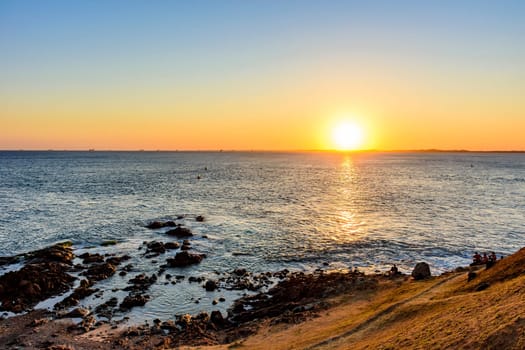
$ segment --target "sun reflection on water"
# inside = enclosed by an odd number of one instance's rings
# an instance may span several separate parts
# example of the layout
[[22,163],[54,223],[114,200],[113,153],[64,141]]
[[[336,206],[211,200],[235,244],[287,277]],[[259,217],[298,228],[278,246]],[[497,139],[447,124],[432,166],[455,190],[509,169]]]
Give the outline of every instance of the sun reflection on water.
[[364,224],[358,212],[359,208],[358,200],[360,190],[359,187],[359,181],[354,161],[350,155],[344,155],[338,169],[339,176],[336,181],[332,184],[331,193],[326,197],[327,207],[325,212],[327,216],[328,224],[331,228],[329,233],[326,238],[331,241],[343,244],[353,242],[362,239],[365,235]]

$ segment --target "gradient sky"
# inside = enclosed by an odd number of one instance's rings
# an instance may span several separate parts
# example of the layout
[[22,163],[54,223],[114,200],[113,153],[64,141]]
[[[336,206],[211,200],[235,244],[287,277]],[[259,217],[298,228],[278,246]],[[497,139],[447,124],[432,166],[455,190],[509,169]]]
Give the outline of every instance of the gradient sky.
[[525,150],[525,1],[289,1],[197,1],[70,1],[1,0],[0,5],[0,149],[244,149],[287,150],[332,148],[331,127],[340,120],[348,119],[362,126],[365,133],[363,148],[386,149],[416,149]]

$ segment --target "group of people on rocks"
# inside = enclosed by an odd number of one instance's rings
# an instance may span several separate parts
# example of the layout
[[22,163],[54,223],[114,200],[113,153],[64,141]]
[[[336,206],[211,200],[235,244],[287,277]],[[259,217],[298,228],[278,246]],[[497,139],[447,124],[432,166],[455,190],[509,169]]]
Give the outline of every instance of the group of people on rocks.
[[493,252],[487,255],[487,253],[483,253],[483,255],[480,255],[477,251],[473,256],[473,262],[471,266],[477,265],[481,265],[485,264],[488,267],[492,266],[497,260],[497,255]]

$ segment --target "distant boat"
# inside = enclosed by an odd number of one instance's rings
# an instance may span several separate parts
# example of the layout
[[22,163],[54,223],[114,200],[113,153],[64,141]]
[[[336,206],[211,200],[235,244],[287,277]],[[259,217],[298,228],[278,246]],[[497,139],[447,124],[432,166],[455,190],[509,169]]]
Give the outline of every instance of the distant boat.
[[87,151],[92,152],[96,151],[94,150],[96,149],[90,149]]

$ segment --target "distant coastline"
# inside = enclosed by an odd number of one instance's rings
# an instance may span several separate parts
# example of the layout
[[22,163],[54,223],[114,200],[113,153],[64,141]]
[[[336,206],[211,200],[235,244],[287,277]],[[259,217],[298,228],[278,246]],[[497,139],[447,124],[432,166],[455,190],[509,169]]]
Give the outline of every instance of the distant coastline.
[[351,150],[347,151],[339,150],[263,150],[237,150],[233,149],[223,150],[216,150],[212,149],[208,150],[194,150],[190,149],[178,150],[152,150],[140,149],[132,150],[118,149],[114,150],[110,149],[95,149],[92,148],[88,149],[0,149],[0,152],[85,152],[126,152],[149,153],[157,153],[161,152],[168,153],[186,152],[203,153],[330,153],[353,154],[380,153],[486,153],[490,154],[499,153],[525,153],[525,150],[473,150],[461,149],[457,150],[453,149],[425,149],[403,150],[378,150],[374,149],[368,150]]

